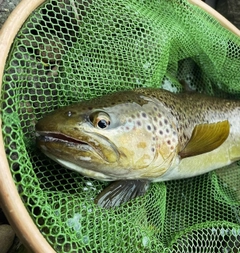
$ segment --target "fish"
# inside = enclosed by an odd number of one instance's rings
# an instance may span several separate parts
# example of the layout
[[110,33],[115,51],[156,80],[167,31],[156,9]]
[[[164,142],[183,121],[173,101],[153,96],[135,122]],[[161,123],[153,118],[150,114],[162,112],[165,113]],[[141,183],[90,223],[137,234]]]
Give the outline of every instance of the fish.
[[146,193],[151,183],[188,178],[200,175],[240,160],[240,101],[213,97],[191,92],[173,93],[163,89],[149,88],[138,88],[134,90],[117,91],[113,93],[61,107],[49,113],[39,120],[36,125],[36,144],[44,154],[66,168],[78,172],[84,176],[103,181],[112,181],[95,199],[96,204],[104,208],[113,208],[118,206]]

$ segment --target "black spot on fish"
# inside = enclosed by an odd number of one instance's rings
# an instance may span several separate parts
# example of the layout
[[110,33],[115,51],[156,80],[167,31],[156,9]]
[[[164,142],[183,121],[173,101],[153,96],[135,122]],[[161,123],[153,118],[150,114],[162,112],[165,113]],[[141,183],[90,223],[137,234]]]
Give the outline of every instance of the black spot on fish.
[[145,112],[143,112],[142,115],[143,118],[146,118],[147,116]]
[[164,119],[164,122],[167,126],[168,122],[167,119]]
[[150,132],[151,129],[151,126],[149,125],[148,124],[147,128]]
[[183,134],[183,139],[186,140],[187,138],[186,134],[184,132]]
[[160,135],[163,135],[163,131],[161,129],[159,132]]
[[137,121],[137,125],[140,126],[141,126],[141,122],[139,121]]

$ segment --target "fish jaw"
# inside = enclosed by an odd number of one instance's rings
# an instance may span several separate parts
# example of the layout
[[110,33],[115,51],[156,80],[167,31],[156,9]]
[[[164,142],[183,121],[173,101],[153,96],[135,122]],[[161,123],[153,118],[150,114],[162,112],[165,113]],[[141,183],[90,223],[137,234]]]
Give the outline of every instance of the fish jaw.
[[[141,178],[145,170],[145,165],[143,171],[139,170],[139,167],[135,168],[135,170],[129,161],[131,161],[132,153],[126,152],[129,150],[120,149],[122,153],[116,152],[114,147],[111,151],[108,147],[104,149],[110,154],[110,158],[104,151],[98,152],[93,146],[81,141],[73,139],[66,135],[55,133],[47,133],[36,131],[37,143],[38,146],[44,154],[61,165],[66,168],[77,172],[87,177],[93,178],[98,180],[107,181],[125,180],[132,179]],[[103,149],[103,141],[104,137],[101,137],[101,149]],[[106,146],[111,146],[107,144]],[[143,158],[141,161],[143,162]]]
[[[164,173],[159,169],[159,158],[163,162],[164,158],[155,153],[151,150],[152,144],[151,142],[152,132],[144,132],[139,128],[131,129],[128,125],[132,138],[129,138],[129,132],[124,132],[121,128],[117,131],[109,131],[105,136],[95,132],[84,131],[84,123],[80,128],[82,134],[78,138],[59,132],[43,131],[37,130],[40,128],[37,124],[36,129],[37,144],[44,154],[66,168],[76,171],[85,176],[100,180],[107,181],[137,179],[148,179],[151,181],[152,176],[150,174],[155,170],[158,175]],[[154,161],[158,163],[158,167],[158,168],[153,168],[152,163]],[[119,143],[117,147],[111,140],[111,139],[115,139],[115,143]],[[155,161],[157,156],[158,162]]]
[[[45,155],[49,157],[62,165],[67,168],[78,172],[86,176],[103,180],[110,180],[111,176],[106,176],[103,172],[101,176],[99,171],[99,164],[103,167],[113,163],[117,162],[119,158],[119,154],[117,150],[112,143],[105,138],[101,138],[101,150],[98,146],[96,138],[88,141],[83,140],[74,138],[65,134],[54,132],[36,131],[36,139],[37,145]],[[94,177],[93,173],[97,174]]]
[[[54,156],[48,153],[47,156],[58,163],[59,164],[66,168],[77,172],[87,177],[99,180],[106,181],[114,181],[118,179],[114,177],[114,176],[94,170],[92,170],[88,168],[87,169],[70,161],[65,160],[58,158],[55,157],[57,156]],[[90,163],[91,159],[91,157],[89,160]],[[85,157],[82,158],[85,159]]]

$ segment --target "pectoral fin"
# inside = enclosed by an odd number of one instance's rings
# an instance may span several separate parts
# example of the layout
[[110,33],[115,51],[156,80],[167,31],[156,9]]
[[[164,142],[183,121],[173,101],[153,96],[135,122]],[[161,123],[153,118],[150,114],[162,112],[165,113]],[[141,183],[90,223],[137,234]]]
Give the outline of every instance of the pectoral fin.
[[205,153],[209,152],[219,147],[227,138],[229,134],[230,130],[230,125],[228,121],[227,120],[225,121],[215,123],[203,124],[202,124],[195,126],[194,131],[193,129],[192,135],[189,141],[185,147],[179,154],[182,158],[199,155]]
[[106,209],[116,207],[136,197],[144,195],[147,190],[149,186],[150,182],[146,180],[125,180],[123,181],[116,181],[112,183],[103,190],[97,197],[94,202],[98,205]]

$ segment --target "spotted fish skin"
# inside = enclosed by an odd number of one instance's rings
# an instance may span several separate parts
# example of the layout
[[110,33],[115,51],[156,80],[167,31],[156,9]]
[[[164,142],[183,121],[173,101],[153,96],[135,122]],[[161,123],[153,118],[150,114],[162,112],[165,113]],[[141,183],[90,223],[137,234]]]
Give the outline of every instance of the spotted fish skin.
[[[240,158],[240,102],[204,96],[199,94],[192,94],[188,93],[176,94],[160,89],[143,89],[128,91],[122,91],[101,97],[63,107],[47,115],[38,122],[36,126],[37,144],[45,154],[65,167],[77,171],[86,176],[105,181],[126,180],[138,180],[161,181],[184,178],[202,174],[214,169],[227,165]],[[225,133],[225,128],[229,127],[226,138],[211,151],[183,157],[183,151],[191,140],[195,127],[202,124],[201,133],[212,131],[208,126],[220,123],[211,134],[214,135],[219,131]],[[204,145],[204,141],[200,140],[200,145]],[[221,122],[228,122],[228,124],[221,124]]]
[[[172,162],[164,174],[151,180],[156,182],[169,180],[186,178],[202,174],[221,167],[231,164],[231,163],[240,159],[240,101],[236,100],[221,99],[203,95],[198,93],[186,93],[174,94],[167,91],[154,89],[140,89],[136,91],[139,92],[145,96],[150,96],[161,103],[166,111],[167,119],[176,131],[178,144],[177,149],[178,151]],[[181,152],[188,144],[191,140],[192,134],[197,125],[203,124],[206,126],[226,121],[229,123],[229,132],[225,141],[210,152],[204,152],[194,156],[186,157],[184,159],[180,156]],[[213,131],[212,133],[213,137],[217,133]],[[196,144],[200,145],[204,145],[204,140],[202,143]],[[204,130],[209,131],[205,126]],[[204,136],[204,131],[202,133]]]
[[231,124],[231,133],[235,135],[240,136],[240,119],[239,115],[240,111],[240,101],[234,100],[222,99],[204,95],[197,93],[182,93],[176,94],[169,92],[165,90],[153,89],[137,89],[136,91],[145,95],[153,97],[157,100],[163,105],[170,116],[171,120],[176,127],[178,136],[179,146],[180,150],[186,145],[190,138],[193,130],[196,125],[204,123],[212,123],[219,122],[224,120],[228,120]]

